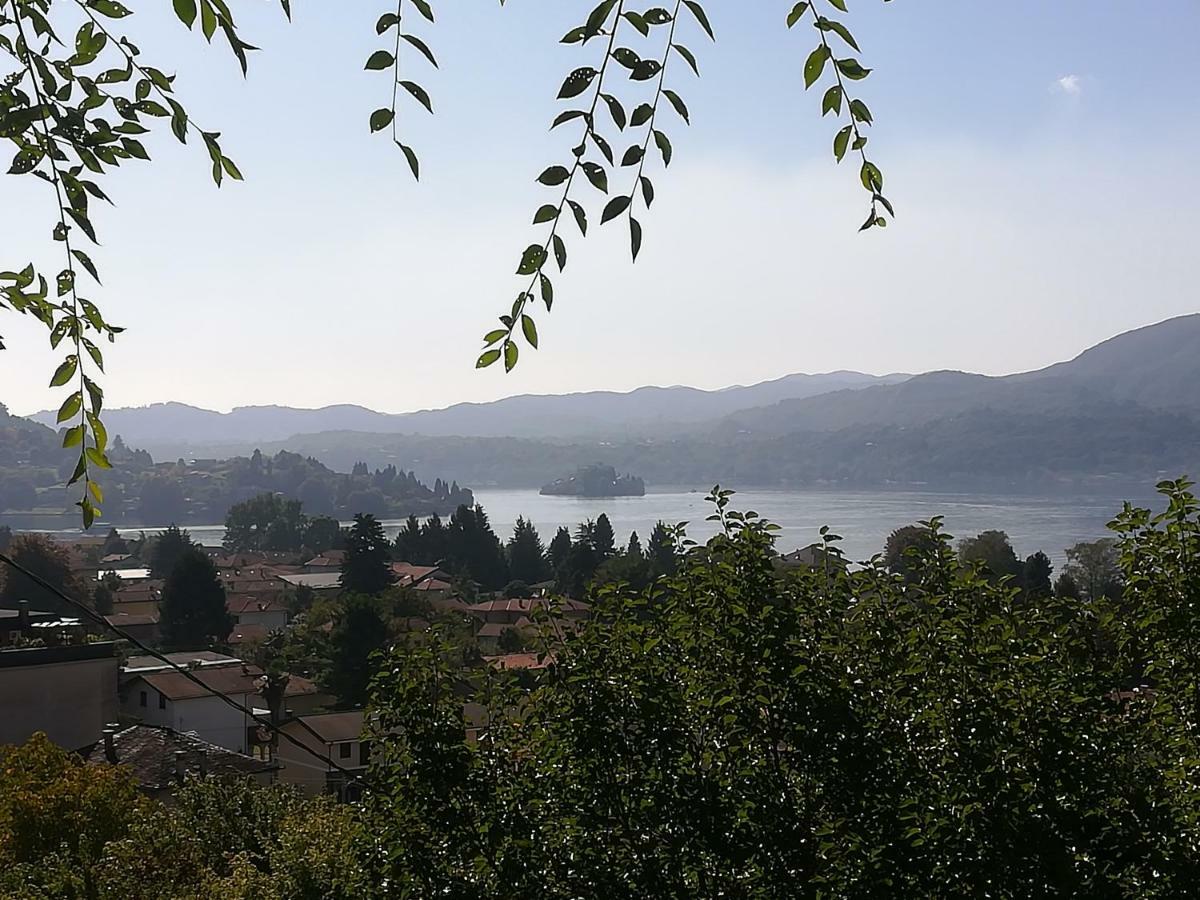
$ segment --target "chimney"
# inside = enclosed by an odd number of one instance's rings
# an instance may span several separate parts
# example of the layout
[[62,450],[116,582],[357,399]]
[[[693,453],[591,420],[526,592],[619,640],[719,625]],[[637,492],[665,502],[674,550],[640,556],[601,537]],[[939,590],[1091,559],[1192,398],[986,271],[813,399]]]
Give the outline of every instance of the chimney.
[[185,764],[186,752],[182,750],[178,750],[174,752],[174,763],[177,780],[181,783],[185,780],[186,770]]
[[103,730],[103,737],[105,749],[105,756],[107,761],[112,764],[118,763],[118,758],[115,743],[115,739],[116,729],[111,725],[107,725]]
[[18,607],[17,630],[23,633],[30,631],[29,606],[29,600],[21,598],[18,602],[17,607]]

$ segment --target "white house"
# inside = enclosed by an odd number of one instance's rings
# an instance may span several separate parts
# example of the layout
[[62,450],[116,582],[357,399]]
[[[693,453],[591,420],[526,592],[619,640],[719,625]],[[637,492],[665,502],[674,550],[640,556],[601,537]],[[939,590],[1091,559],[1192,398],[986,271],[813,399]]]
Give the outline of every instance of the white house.
[[[250,716],[235,709],[175,670],[135,676],[122,687],[121,708],[123,715],[149,725],[169,728],[180,733],[193,733],[202,740],[241,753],[249,753],[259,726]],[[256,666],[240,665],[193,669],[190,673],[204,684],[250,709],[264,709],[267,703],[259,691],[263,671]],[[285,691],[285,703],[288,708],[301,713],[312,711],[327,700],[312,682],[298,676],[291,676]]]

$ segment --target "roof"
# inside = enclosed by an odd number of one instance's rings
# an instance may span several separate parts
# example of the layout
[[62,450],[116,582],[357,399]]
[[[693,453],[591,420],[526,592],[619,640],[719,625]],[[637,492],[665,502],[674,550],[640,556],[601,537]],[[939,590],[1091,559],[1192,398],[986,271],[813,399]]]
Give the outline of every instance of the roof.
[[[242,659],[208,650],[194,650],[168,653],[163,655],[172,663],[179,666],[209,667],[218,666],[242,665]],[[121,668],[126,675],[168,670],[170,666],[152,655],[130,656]]]
[[297,587],[302,586],[308,587],[314,590],[321,590],[341,587],[340,572],[319,572],[317,573],[304,573],[280,576],[282,581]]
[[309,715],[297,717],[300,722],[307,726],[327,743],[337,743],[359,739],[363,732],[364,714],[362,710],[354,711]]
[[480,637],[498,637],[508,630],[519,629],[524,629],[529,627],[533,624],[526,618],[523,617],[514,623],[487,623],[482,626],[476,634]]
[[436,574],[442,574],[437,566],[419,566],[404,562],[396,562],[391,565],[392,570],[398,578],[398,583],[402,585],[414,585]]
[[157,593],[161,590],[165,583],[163,579],[146,579],[137,581],[125,583],[120,586],[117,592],[118,598],[125,596],[131,596],[135,594],[146,594]]
[[234,594],[226,597],[226,607],[229,612],[234,615],[257,612],[287,612],[286,607],[271,598],[260,598],[252,595]]
[[[259,667],[244,664],[240,666],[202,668],[189,673],[212,690],[206,691],[180,672],[171,670],[142,675],[140,679],[171,701],[195,699],[210,696],[212,691],[233,695],[256,694],[259,690],[258,680],[265,674]],[[317,694],[317,688],[314,683],[299,676],[291,675],[284,693],[285,697],[303,696]]]
[[484,661],[499,669],[539,669],[546,668],[553,660],[549,657],[543,657],[535,653],[515,653],[497,656],[483,656]]
[[432,578],[428,578],[418,582],[412,586],[413,590],[422,591],[449,591],[453,589],[453,585],[440,579]]
[[116,613],[104,617],[106,622],[111,626],[118,627],[150,626],[159,624],[159,616],[154,614],[144,614]]
[[[149,568],[119,568],[115,569],[105,569],[105,572],[115,574],[124,581],[137,582],[148,582],[151,578],[151,572]],[[161,581],[157,583],[161,585]]]
[[805,566],[811,568],[818,568],[830,565],[844,567],[848,566],[848,561],[834,553],[827,550],[820,544],[814,543],[780,557],[780,562],[785,566]]
[[254,623],[235,625],[226,642],[231,645],[241,644],[247,642],[264,640],[272,631],[262,624]]
[[314,567],[340,567],[343,561],[345,553],[343,550],[328,550],[306,561],[303,565]]
[[[118,763],[129,767],[137,781],[145,788],[161,790],[177,784],[176,752],[184,753],[182,760],[186,772],[194,774],[206,773],[217,776],[248,777],[278,769],[280,764],[253,758],[206,742],[191,734],[184,734],[162,727],[135,725],[116,733],[113,739]],[[84,758],[89,764],[108,764],[105,742],[101,739]]]

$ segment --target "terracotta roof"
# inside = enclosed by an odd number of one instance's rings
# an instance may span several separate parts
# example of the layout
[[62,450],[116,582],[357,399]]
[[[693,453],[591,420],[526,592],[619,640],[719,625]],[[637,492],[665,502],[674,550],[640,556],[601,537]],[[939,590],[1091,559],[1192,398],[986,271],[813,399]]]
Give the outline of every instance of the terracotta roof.
[[570,599],[553,600],[546,598],[501,598],[475,604],[468,607],[471,612],[479,614],[498,613],[498,612],[527,614],[538,608],[549,608],[555,604],[564,612],[589,612],[591,608],[587,603]]
[[[161,790],[178,784],[175,753],[182,750],[185,771],[190,774],[201,774],[203,758],[203,771],[214,776],[248,777],[278,769],[280,764],[256,759],[203,741],[193,735],[179,733],[167,728],[135,725],[117,733],[113,739],[118,763],[129,767],[144,789]],[[105,743],[101,739],[84,758],[89,764],[108,764]]]
[[394,562],[391,567],[393,572],[397,575],[399,585],[414,585],[440,572],[439,568],[435,566],[419,566],[404,562]]
[[163,579],[145,579],[143,580],[133,581],[127,582],[122,584],[116,593],[118,599],[123,596],[131,597],[136,594],[156,594],[160,592],[165,583]]
[[227,640],[227,644],[234,645],[254,641],[264,640],[270,633],[270,629],[263,625],[256,623],[250,623],[241,625],[235,625]]
[[419,582],[412,586],[413,590],[422,591],[448,591],[454,589],[450,583],[434,578],[427,578]]
[[[195,670],[190,673],[211,689],[226,694],[237,695],[258,693],[258,680],[264,672],[256,666],[244,665]],[[141,676],[141,680],[172,701],[202,698],[211,694],[177,671],[165,671]],[[317,694],[316,684],[294,674],[289,680],[285,693],[287,697]]]
[[309,573],[281,576],[281,580],[294,586],[306,586],[316,590],[330,589],[340,587],[340,572],[319,572],[315,573]]
[[340,567],[343,561],[345,554],[343,550],[329,550],[314,557],[303,564],[307,566]]
[[287,612],[286,607],[271,598],[261,598],[251,595],[233,594],[226,597],[226,608],[232,614],[236,615],[257,612]]
[[297,718],[315,732],[327,743],[334,743],[357,740],[361,737],[363,731],[364,713],[362,710],[301,716]]
[[514,629],[524,629],[529,627],[533,624],[527,619],[523,618],[514,623],[487,623],[482,626],[476,634],[480,637],[498,637],[506,631]]

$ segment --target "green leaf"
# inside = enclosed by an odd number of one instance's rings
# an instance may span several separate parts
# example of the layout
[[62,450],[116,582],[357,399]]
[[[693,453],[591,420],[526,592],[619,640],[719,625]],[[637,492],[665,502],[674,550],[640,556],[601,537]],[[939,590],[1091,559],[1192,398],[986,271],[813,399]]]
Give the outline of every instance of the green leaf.
[[78,367],[78,357],[75,355],[70,355],[58,366],[50,382],[50,387],[58,387],[67,383],[73,376],[76,372]]
[[115,0],[90,0],[89,6],[106,17],[119,19],[131,14],[131,11]]
[[541,297],[548,312],[551,308],[553,303],[553,287],[550,279],[542,272],[539,277]]
[[847,12],[847,8],[844,0],[829,0],[830,4],[842,12]]
[[414,150],[410,147],[398,141],[395,141],[405,156],[415,180],[419,180],[419,160]]
[[58,412],[56,422],[61,423],[70,419],[78,413],[82,407],[83,398],[81,390],[73,393],[62,403]]
[[631,145],[625,152],[622,158],[621,165],[623,167],[632,166],[638,164],[643,157],[644,153],[643,149],[641,145]]
[[517,363],[519,355],[519,349],[515,342],[509,341],[504,344],[504,363],[505,371],[509,372],[514,368]]
[[711,39],[715,40],[715,35],[704,10],[700,4],[694,0],[683,0],[684,4]]
[[631,126],[638,127],[650,121],[654,115],[654,109],[649,103],[642,103],[634,109],[631,119]]
[[852,127],[848,125],[839,130],[835,136],[834,143],[834,154],[837,161],[839,162],[844,158],[852,131]]
[[108,440],[107,431],[99,417],[93,411],[86,414],[89,425],[92,428],[95,446],[102,451],[106,449]]
[[498,349],[490,349],[481,354],[476,363],[476,368],[485,368],[495,363],[501,357],[501,351]]
[[558,165],[547,167],[536,180],[540,183],[549,186],[556,186],[565,182],[571,173],[565,167]]
[[97,270],[93,262],[87,254],[79,250],[72,250],[72,254],[80,263],[89,274],[100,284],[100,281]]
[[663,93],[667,98],[678,114],[686,123],[690,124],[689,112],[684,102],[677,93],[669,89],[664,89]]
[[368,59],[365,65],[365,70],[384,70],[392,67],[395,62],[395,58],[391,52],[386,50],[375,50]]
[[401,34],[402,38],[413,46],[424,55],[429,62],[437,69],[438,64],[431,50],[425,42],[415,35],[407,34]]
[[433,12],[428,0],[412,0],[413,5],[416,7],[423,17],[427,19],[431,23],[435,21]]
[[566,99],[577,96],[586,90],[598,73],[594,67],[580,67],[571,72],[564,81],[558,94],[558,99]]
[[607,173],[603,167],[598,164],[590,162],[585,162],[581,166],[587,178],[594,187],[602,192],[607,193],[608,187]]
[[601,220],[602,224],[618,216],[630,207],[632,197],[628,196],[615,196],[606,205],[603,212]]
[[399,83],[431,113],[433,112],[430,98],[427,92],[419,85],[411,81],[404,80]]
[[508,333],[506,329],[497,329],[488,333],[483,339],[485,346],[493,344],[504,338]]
[[379,108],[371,113],[369,121],[371,133],[377,132],[386,128],[394,120],[394,114],[392,110],[388,108]]
[[792,28],[798,22],[805,12],[809,4],[804,0],[797,2],[787,16],[787,27]]
[[587,220],[586,213],[582,205],[573,200],[567,200],[568,204],[571,208],[575,218],[578,227],[582,235],[586,236],[587,228]]
[[840,115],[843,97],[843,91],[840,85],[832,85],[826,92],[822,101],[822,116],[826,115],[830,110]]
[[820,78],[829,55],[828,48],[823,44],[813,50],[808,57],[804,65],[803,72],[805,88],[809,88]]
[[555,234],[552,241],[554,253],[559,270],[560,271],[565,269],[567,258],[567,252],[565,243],[559,235]]
[[176,16],[191,30],[196,17],[197,9],[195,0],[173,0],[173,5]]
[[81,424],[67,429],[64,433],[62,441],[62,446],[64,449],[79,445],[82,443],[85,431],[85,426]]
[[538,336],[535,322],[530,316],[522,314],[521,319],[521,325],[523,333],[528,343],[536,350],[538,346]]
[[539,224],[554,220],[558,214],[558,208],[551,204],[547,204],[540,207],[535,214],[533,218],[533,224]]
[[640,182],[645,204],[648,210],[653,202],[655,194],[651,180],[645,176],[640,176]]
[[376,24],[376,29],[377,35],[381,35],[391,28],[399,24],[400,20],[396,13],[388,12],[380,16]]
[[111,462],[107,459],[106,455],[95,447],[90,446],[85,448],[85,453],[89,461],[98,467],[104,469],[112,469]]
[[546,257],[546,252],[545,247],[539,244],[531,244],[524,252],[516,274],[521,275],[531,275],[535,272],[544,264]]
[[883,177],[881,172],[876,165],[868,161],[864,161],[860,171],[860,180],[865,188],[876,193],[882,191],[883,185]]
[[642,229],[640,224],[637,219],[632,217],[629,218],[630,228],[630,234],[632,258],[635,263],[641,248],[642,240]]
[[618,99],[608,94],[600,94],[605,101],[615,125],[622,131],[626,126],[626,115],[623,107]]
[[666,134],[658,130],[654,130],[654,137],[655,142],[660,151],[665,166],[669,166],[672,158],[672,146]]
[[699,76],[698,64],[695,56],[686,46],[678,44],[673,44],[672,47],[682,56],[692,69],[695,74]]
[[859,47],[849,31],[843,23],[821,17],[818,27],[823,31],[831,31],[837,34],[850,46],[855,50],[860,51]]
[[856,59],[850,58],[836,60],[836,64],[840,72],[846,77],[852,80],[860,80],[866,78],[871,70],[863,68]]
[[869,109],[863,101],[856,99],[850,102],[850,111],[853,117],[857,120],[871,125],[872,119]]

